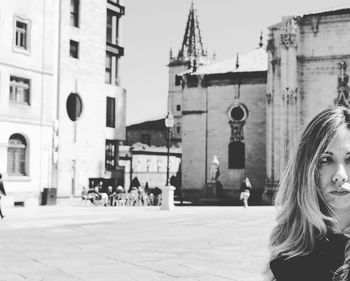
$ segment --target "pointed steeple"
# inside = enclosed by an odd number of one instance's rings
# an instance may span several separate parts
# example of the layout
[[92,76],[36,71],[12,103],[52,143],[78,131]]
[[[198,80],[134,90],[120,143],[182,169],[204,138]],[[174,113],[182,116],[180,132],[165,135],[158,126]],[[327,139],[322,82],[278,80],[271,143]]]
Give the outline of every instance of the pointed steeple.
[[191,6],[189,13],[185,31],[181,48],[179,55],[178,60],[185,61],[192,61],[190,62],[196,61],[195,64],[198,64],[197,59],[202,56],[205,57],[206,55],[205,49],[204,49],[197,16],[196,11],[194,7],[194,1],[192,1]]
[[261,31],[260,37],[259,48],[262,48],[263,44],[263,32]]

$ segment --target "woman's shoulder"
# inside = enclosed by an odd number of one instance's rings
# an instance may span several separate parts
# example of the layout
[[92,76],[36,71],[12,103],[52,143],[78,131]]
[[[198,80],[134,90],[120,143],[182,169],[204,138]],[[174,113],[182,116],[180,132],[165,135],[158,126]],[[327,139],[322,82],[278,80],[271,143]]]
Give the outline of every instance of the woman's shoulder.
[[344,258],[344,251],[345,243],[348,239],[340,235],[332,235],[330,236],[325,236],[317,240],[313,251],[309,254],[290,257],[291,256],[281,256],[275,259],[270,262],[270,267],[277,281],[302,280],[306,280],[310,281],[313,280],[317,281],[324,280],[332,280],[333,273],[343,264]]
[[302,280],[317,280],[315,279],[311,279],[314,273],[316,273],[317,266],[318,260],[317,262],[317,257],[313,254],[307,254],[309,255],[291,257],[285,256],[281,256],[275,259],[270,262],[270,267],[277,281]]

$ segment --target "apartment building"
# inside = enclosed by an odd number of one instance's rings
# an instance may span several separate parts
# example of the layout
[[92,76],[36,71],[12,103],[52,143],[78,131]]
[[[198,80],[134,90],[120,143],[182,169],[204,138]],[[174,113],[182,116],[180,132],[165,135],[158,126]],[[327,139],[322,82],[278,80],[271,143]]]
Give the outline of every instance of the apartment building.
[[55,1],[35,0],[5,0],[0,2],[0,100],[0,172],[3,176],[7,193],[7,205],[27,205],[40,203],[43,191],[48,188],[59,197],[71,197],[79,194],[82,186],[87,184],[90,177],[115,177],[118,165],[118,141],[125,139],[125,100],[126,92],[121,86],[118,69],[118,62],[125,50],[120,46],[119,26],[120,20],[124,13],[124,8],[119,1],[90,1],[68,0]]

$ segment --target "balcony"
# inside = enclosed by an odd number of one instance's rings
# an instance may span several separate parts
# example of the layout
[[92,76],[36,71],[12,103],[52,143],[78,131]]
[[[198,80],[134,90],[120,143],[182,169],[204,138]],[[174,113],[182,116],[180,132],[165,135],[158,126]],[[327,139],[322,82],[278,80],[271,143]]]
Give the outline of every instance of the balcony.
[[106,42],[106,51],[111,53],[117,56],[124,56],[124,48],[119,46],[120,45],[114,44],[113,44],[110,42]]

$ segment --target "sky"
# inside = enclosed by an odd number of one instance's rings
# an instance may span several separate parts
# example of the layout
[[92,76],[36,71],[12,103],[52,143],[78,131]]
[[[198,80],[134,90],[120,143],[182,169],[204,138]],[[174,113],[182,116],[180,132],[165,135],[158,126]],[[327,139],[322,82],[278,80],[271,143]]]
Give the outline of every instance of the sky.
[[[126,125],[165,117],[167,109],[169,52],[171,47],[175,55],[181,47],[182,41],[192,0],[124,0],[125,14],[121,20],[121,44],[124,49],[124,56],[120,62],[120,74],[122,87],[126,89],[127,94]],[[340,6],[350,5],[346,0],[291,0],[287,1],[279,0],[195,0],[194,4],[196,9],[204,47],[211,52],[216,51],[216,61],[227,59],[239,53],[244,53],[258,47],[260,32],[263,31],[263,41],[265,48],[268,34],[268,27],[281,21],[283,16],[301,15],[309,12],[332,8]]]

